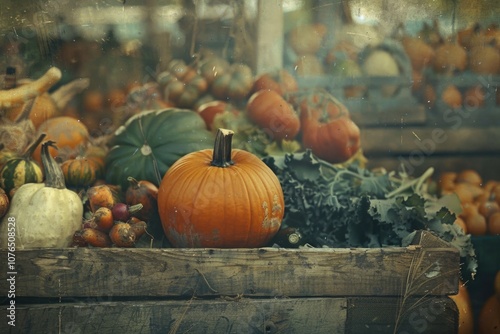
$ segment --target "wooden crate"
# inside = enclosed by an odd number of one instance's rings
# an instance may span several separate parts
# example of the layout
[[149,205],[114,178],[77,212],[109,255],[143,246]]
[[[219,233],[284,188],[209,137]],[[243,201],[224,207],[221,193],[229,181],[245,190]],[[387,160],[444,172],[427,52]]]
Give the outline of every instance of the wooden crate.
[[[126,249],[120,248],[98,249],[86,248],[29,250],[15,251],[15,299],[4,298],[3,313],[11,301],[15,301],[15,327],[9,326],[4,315],[0,327],[0,333],[368,333],[457,333],[458,313],[455,305],[447,295],[458,293],[459,251],[427,232],[418,232],[411,246],[370,249],[290,249],[270,248],[248,249]],[[5,294],[10,287],[4,269],[0,282],[0,288]],[[7,252],[2,250],[0,257],[7,258]]]

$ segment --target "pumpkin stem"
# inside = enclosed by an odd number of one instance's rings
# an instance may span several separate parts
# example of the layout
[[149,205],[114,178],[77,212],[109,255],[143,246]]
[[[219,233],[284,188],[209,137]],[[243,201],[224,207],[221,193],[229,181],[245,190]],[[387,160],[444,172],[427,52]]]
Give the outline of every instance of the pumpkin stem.
[[231,159],[232,135],[235,133],[231,130],[219,128],[216,135],[213,153],[213,158],[211,162],[211,166],[222,167],[228,167],[234,164],[234,163]]
[[46,137],[46,133],[41,133],[38,138],[29,145],[26,149],[22,156],[23,156],[24,159],[31,159],[31,157],[33,153],[38,146],[43,140]]
[[45,180],[45,186],[48,187],[60,189],[66,189],[64,175],[60,167],[55,160],[51,155],[49,151],[49,146],[57,149],[54,141],[49,140],[42,144],[41,152],[42,162],[46,179]]

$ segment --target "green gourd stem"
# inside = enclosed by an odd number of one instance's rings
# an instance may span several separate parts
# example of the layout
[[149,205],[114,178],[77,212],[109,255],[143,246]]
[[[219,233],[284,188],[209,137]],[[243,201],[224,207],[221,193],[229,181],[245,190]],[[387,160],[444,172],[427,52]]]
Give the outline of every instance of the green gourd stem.
[[41,151],[42,163],[44,168],[45,178],[45,186],[48,187],[60,189],[66,189],[64,175],[60,167],[55,160],[51,155],[49,151],[49,146],[57,149],[54,141],[49,140],[49,141],[43,143]]
[[141,203],[139,203],[128,207],[128,210],[129,214],[134,214],[138,212],[143,209],[143,204]]
[[139,186],[139,182],[134,178],[130,176],[128,177],[127,178],[128,182],[129,180],[130,185],[133,189],[137,189],[141,186]]
[[33,142],[29,145],[23,154],[22,157],[27,160],[31,160],[31,157],[33,153],[38,146],[44,139],[46,137],[46,133],[41,133],[39,137]]
[[216,135],[213,153],[213,158],[211,162],[212,166],[220,167],[224,168],[232,165],[235,163],[231,160],[232,138],[234,132],[231,130],[219,128]]

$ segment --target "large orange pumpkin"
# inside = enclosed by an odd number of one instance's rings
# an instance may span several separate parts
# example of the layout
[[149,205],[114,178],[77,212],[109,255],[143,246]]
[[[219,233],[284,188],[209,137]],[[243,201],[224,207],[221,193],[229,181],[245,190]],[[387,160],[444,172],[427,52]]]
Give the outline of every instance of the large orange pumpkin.
[[214,149],[207,149],[187,154],[172,165],[163,178],[159,187],[158,200],[158,208],[164,231],[171,244],[176,247],[193,247],[244,248],[265,246],[279,230],[284,213],[284,199],[281,186],[275,174],[256,156],[246,151],[231,148],[232,130],[218,129]]
[[[87,127],[77,119],[67,116],[60,116],[48,119],[40,125],[38,130],[41,134],[42,132],[47,134],[46,139],[54,141],[60,151],[64,151],[64,149],[74,149],[80,145],[88,143],[89,133]],[[41,163],[41,150],[39,146],[33,153],[33,159]],[[49,151],[52,156],[56,157],[58,151],[51,147],[49,147]]]

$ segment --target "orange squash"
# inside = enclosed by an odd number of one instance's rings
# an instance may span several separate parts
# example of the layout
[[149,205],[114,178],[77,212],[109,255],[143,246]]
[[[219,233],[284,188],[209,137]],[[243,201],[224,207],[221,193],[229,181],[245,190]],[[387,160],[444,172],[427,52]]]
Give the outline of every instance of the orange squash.
[[459,327],[458,334],[472,334],[474,329],[474,323],[473,312],[470,297],[468,290],[465,285],[461,282],[459,282],[459,290],[457,295],[453,295],[449,297],[455,302],[458,309],[459,315]]
[[294,77],[286,70],[282,69],[275,71],[271,72],[267,72],[257,77],[254,83],[252,90],[254,92],[261,90],[272,90],[283,96],[287,93],[295,92],[298,91],[298,84]]
[[284,139],[291,140],[299,133],[300,127],[300,121],[298,116],[291,105],[287,103],[282,96],[273,90],[260,90],[252,95],[248,101],[247,106],[247,111],[249,118],[263,129],[269,135],[276,140],[282,140]]
[[244,248],[265,246],[279,230],[284,213],[284,199],[282,189],[277,176],[258,157],[246,151],[231,148],[232,130],[219,129],[216,136],[214,148],[190,153],[181,158],[168,169],[159,187],[158,200],[159,213],[165,234],[172,245],[176,247],[193,247]]
[[466,69],[467,65],[467,53],[464,47],[456,43],[448,42],[442,44],[436,49],[434,58],[433,59],[433,68],[437,73],[450,74],[456,71],[460,72]]
[[305,148],[311,149],[313,153],[320,158],[332,163],[338,163],[345,162],[355,154],[360,148],[360,130],[356,124],[351,120],[348,109],[341,103],[331,96],[326,95],[324,96],[314,96],[308,101],[303,101],[300,106],[300,117],[302,128],[302,142]]
[[500,333],[500,299],[497,295],[493,294],[486,301],[482,307],[479,314],[478,319],[478,334],[496,334]]
[[[50,118],[41,124],[38,130],[39,131],[47,134],[46,139],[49,140],[54,141],[59,150],[63,150],[65,148],[70,149],[74,149],[80,145],[88,143],[89,137],[89,133],[87,127],[77,119],[67,116],[60,116],[58,117]],[[41,163],[41,149],[38,148],[34,151],[33,156],[34,160]],[[53,157],[57,157],[57,151],[53,147],[49,147],[49,152]]]

